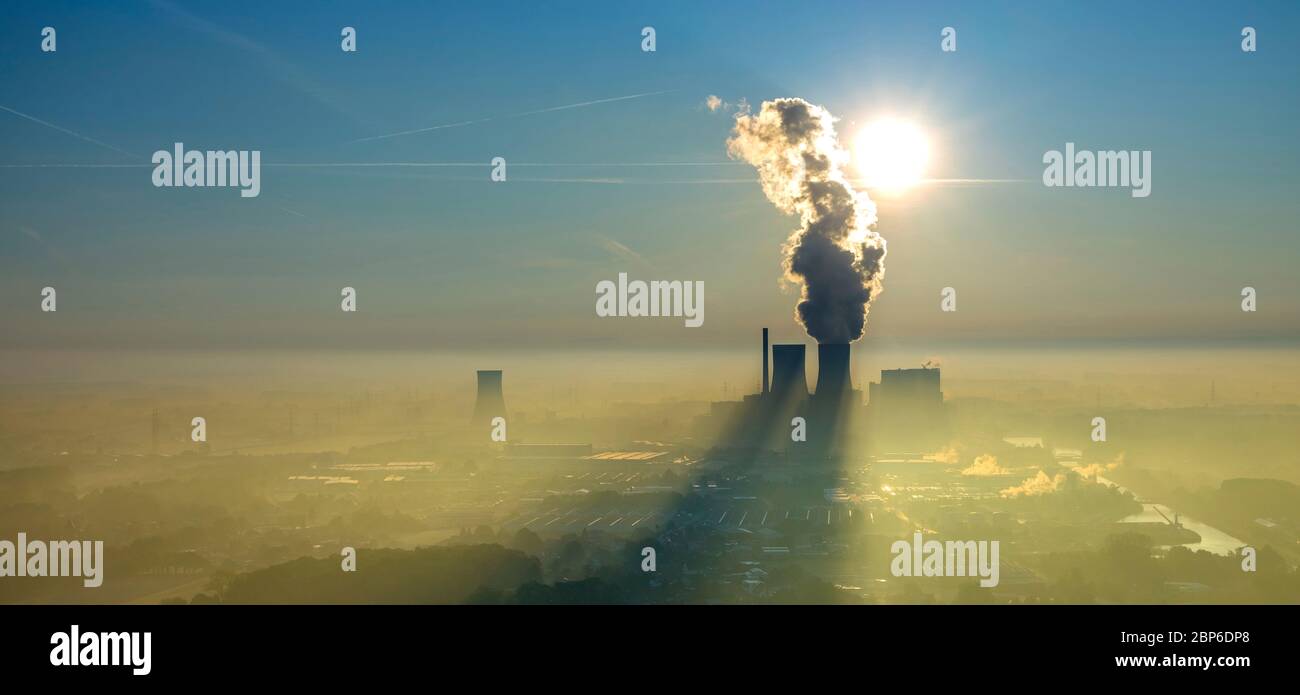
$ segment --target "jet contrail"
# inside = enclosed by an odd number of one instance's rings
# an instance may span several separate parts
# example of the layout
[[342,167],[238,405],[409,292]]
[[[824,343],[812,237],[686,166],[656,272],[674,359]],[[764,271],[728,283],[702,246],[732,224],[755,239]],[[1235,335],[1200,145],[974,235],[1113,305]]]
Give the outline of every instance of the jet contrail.
[[674,90],[661,91],[644,93],[586,101],[565,105],[527,111],[502,116],[456,122],[362,138],[350,141],[349,144],[391,138],[395,137],[494,121],[584,107],[598,104],[615,102],[669,93]]
[[[296,162],[264,162],[263,167],[318,168],[364,168],[379,167],[440,168],[463,167],[489,167],[489,162],[478,162]],[[724,166],[742,166],[743,163],[731,162],[510,162],[511,167],[581,168],[624,167],[701,167]]]
[[362,122],[352,105],[272,50],[242,34],[232,31],[163,0],[149,0],[154,7],[170,15],[182,26],[205,35],[228,45],[241,54],[250,55],[265,67],[269,76],[284,83],[358,125]]
[[0,105],[0,110],[8,112],[20,117],[53,129],[102,147],[106,148],[133,158],[139,158],[139,156],[121,149],[113,145],[102,142],[32,116],[2,105]]
[[141,168],[151,168],[155,166],[151,164],[99,164],[77,163],[51,163],[47,164],[33,163],[27,163],[23,164],[0,164],[0,168],[11,169],[36,169],[40,168],[63,169],[79,168],[96,169]]

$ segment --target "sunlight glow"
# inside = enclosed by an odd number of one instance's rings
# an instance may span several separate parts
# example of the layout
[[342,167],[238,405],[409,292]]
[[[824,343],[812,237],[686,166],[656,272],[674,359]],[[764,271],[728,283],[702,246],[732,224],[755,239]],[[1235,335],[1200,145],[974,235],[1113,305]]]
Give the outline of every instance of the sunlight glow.
[[870,124],[857,134],[854,145],[854,163],[866,187],[893,193],[900,193],[920,182],[924,173],[930,152],[928,140],[919,128],[911,123],[895,119],[883,119]]

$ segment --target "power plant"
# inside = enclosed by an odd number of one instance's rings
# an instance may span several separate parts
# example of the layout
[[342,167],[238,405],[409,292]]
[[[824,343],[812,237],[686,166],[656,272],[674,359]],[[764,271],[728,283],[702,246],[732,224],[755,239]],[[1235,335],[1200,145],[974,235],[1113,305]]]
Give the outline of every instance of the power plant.
[[[806,362],[807,346],[802,343],[771,344],[769,328],[761,329],[761,372],[758,392],[737,401],[716,402],[701,420],[722,448],[742,453],[743,458],[772,457],[790,462],[839,460],[848,452],[870,449],[915,450],[941,443],[944,435],[943,401],[939,368],[882,370],[880,383],[869,383],[869,406],[864,400],[862,391],[854,388],[851,371],[852,344],[845,342],[818,343],[816,388],[809,391]],[[495,417],[508,417],[503,392],[503,370],[477,370],[477,398],[470,423],[476,437],[490,426]]]
[[502,386],[502,370],[477,370],[477,397],[471,421],[471,425],[475,427],[489,425],[494,417],[506,417],[506,407],[504,401]]
[[818,345],[818,374],[815,392],[811,396],[808,390],[805,364],[806,346],[802,344],[776,344],[771,346],[772,373],[770,390],[768,386],[768,359],[767,346],[768,332],[766,327],[763,331],[763,391],[760,395],[762,399],[787,405],[809,399],[816,402],[838,406],[854,392],[850,375],[850,345],[846,343],[824,343]]
[[[718,436],[727,448],[745,451],[756,456],[762,452],[775,453],[789,460],[823,460],[843,450],[844,436],[849,433],[849,424],[862,418],[862,401],[860,392],[852,388],[850,364],[851,349],[849,343],[825,343],[818,346],[818,372],[816,390],[809,392],[806,362],[807,346],[801,343],[787,344],[769,344],[769,329],[763,328],[760,384],[759,393],[745,396],[741,402],[716,402],[709,416],[719,431]],[[793,433],[795,417],[801,419],[797,435]]]
[[[851,370],[852,344],[843,342],[825,342],[817,345],[817,373],[815,389],[810,394],[806,372],[806,344],[770,344],[770,330],[763,328],[759,393],[746,396],[740,401],[715,402],[704,421],[722,447],[742,457],[756,459],[772,455],[790,462],[840,460],[847,451],[892,450],[919,450],[945,443],[946,431],[939,367],[882,370],[880,383],[869,383],[869,406],[862,390],[854,387]],[[806,439],[793,436],[795,418],[802,418]]]

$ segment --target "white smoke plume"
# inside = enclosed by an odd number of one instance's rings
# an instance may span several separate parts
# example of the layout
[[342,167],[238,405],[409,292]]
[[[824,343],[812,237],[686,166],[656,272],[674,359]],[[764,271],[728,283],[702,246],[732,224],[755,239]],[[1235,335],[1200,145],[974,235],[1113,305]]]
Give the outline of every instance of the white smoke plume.
[[1124,454],[1121,454],[1108,463],[1092,463],[1085,466],[1076,467],[1072,470],[1085,479],[1094,480],[1100,474],[1112,471],[1120,467],[1124,461]]
[[985,454],[977,457],[971,465],[959,472],[964,476],[990,477],[1007,475],[1011,472],[1000,465],[996,456],[989,454]]
[[757,169],[765,195],[779,210],[800,216],[801,225],[786,242],[784,264],[787,277],[802,284],[802,293],[795,314],[810,336],[822,343],[848,343],[862,337],[871,300],[881,291],[887,242],[873,230],[877,220],[876,207],[867,194],[854,189],[841,169],[849,156],[836,140],[833,116],[824,108],[798,98],[784,98],[764,102],[757,114],[738,113],[732,137],[727,141],[730,155],[751,164]]
[[706,98],[703,104],[710,112],[730,112],[735,111],[737,115],[748,114],[750,111],[750,106],[745,98],[742,97],[734,103],[727,101],[718,95],[710,94]]
[[1030,497],[1050,494],[1062,489],[1066,484],[1068,479],[1065,474],[1059,473],[1054,476],[1048,476],[1043,470],[1039,470],[1034,477],[1026,479],[1019,485],[1001,490],[1000,495],[1005,498]]
[[923,459],[951,465],[958,463],[960,459],[958,450],[952,446],[948,446],[938,451],[930,454],[926,454]]

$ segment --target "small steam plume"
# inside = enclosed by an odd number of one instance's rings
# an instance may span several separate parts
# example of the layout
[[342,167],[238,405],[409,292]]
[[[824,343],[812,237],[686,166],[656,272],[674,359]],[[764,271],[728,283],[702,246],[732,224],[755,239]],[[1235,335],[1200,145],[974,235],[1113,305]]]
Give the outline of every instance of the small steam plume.
[[974,461],[971,466],[961,470],[961,475],[966,476],[991,477],[1008,475],[1010,471],[1000,465],[996,456],[990,454],[986,454],[977,457]]
[[954,447],[950,445],[936,452],[924,456],[923,458],[927,460],[952,465],[958,463],[960,458],[958,450]]
[[1019,485],[1001,490],[1000,495],[1005,498],[1028,497],[1040,496],[1057,492],[1065,486],[1068,480],[1065,474],[1059,473],[1054,476],[1048,476],[1043,470],[1039,470],[1034,477],[1026,479]]
[[1124,455],[1121,454],[1109,463],[1095,463],[1070,469],[1079,476],[1078,478],[1061,473],[1049,477],[1043,470],[1038,470],[1036,475],[1023,481],[1020,485],[1001,490],[1000,495],[1005,498],[1030,497],[1050,494],[1063,490],[1072,485],[1096,484],[1096,478],[1099,474],[1115,470],[1124,464]]
[[821,343],[848,343],[862,337],[870,302],[881,290],[887,243],[873,229],[877,219],[875,206],[866,193],[854,189],[841,169],[848,156],[836,140],[833,117],[826,109],[798,98],[784,98],[764,102],[757,114],[739,113],[728,146],[729,155],[752,164],[758,171],[765,196],[781,211],[800,215],[801,225],[784,244],[786,277],[803,284],[796,315],[808,334]]
[[1120,467],[1124,461],[1124,454],[1122,453],[1109,463],[1092,463],[1085,466],[1075,467],[1074,471],[1083,478],[1095,481],[1096,477],[1101,474],[1112,471]]

